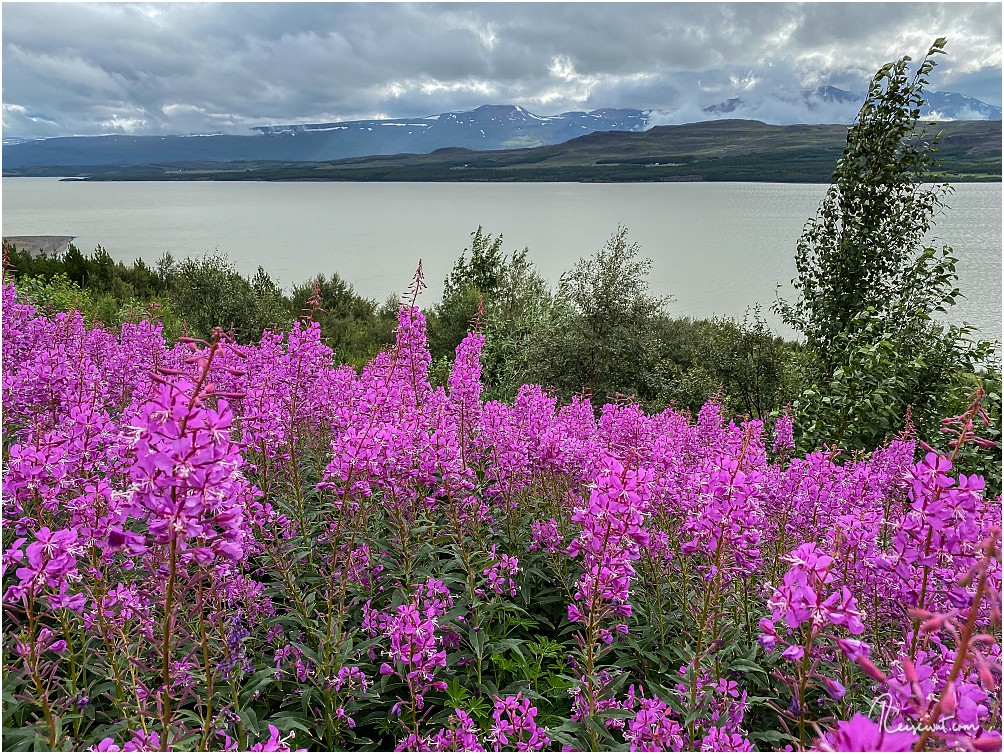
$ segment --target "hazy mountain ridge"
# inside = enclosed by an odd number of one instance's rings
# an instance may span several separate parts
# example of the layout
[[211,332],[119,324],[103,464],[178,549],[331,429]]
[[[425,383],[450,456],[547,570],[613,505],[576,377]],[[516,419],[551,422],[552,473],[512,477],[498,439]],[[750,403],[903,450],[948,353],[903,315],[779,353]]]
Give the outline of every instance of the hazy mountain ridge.
[[30,166],[118,164],[130,165],[182,161],[207,161],[224,162],[247,160],[314,161],[383,154],[428,153],[447,146],[481,150],[532,147],[555,144],[595,131],[641,131],[649,126],[648,112],[634,109],[605,109],[588,112],[569,112],[554,116],[539,116],[515,105],[485,105],[470,111],[443,113],[422,118],[257,126],[255,135],[129,136],[119,135],[51,138],[42,140],[5,139],[3,147],[4,169]]
[[536,115],[519,106],[505,105],[484,105],[470,111],[456,111],[420,118],[350,121],[326,123],[258,126],[253,130],[272,137],[329,131],[361,130],[389,128],[404,128],[402,134],[416,137],[412,141],[452,141],[446,146],[464,146],[453,142],[457,140],[472,141],[475,149],[481,144],[527,137],[539,141],[534,146],[563,141],[582,135],[582,131],[591,132],[599,130],[635,131],[644,130],[649,124],[649,111],[630,109],[602,109],[589,112],[573,111],[550,116]]
[[[702,112],[713,117],[719,116],[756,118],[768,122],[782,121],[791,113],[801,114],[806,122],[817,123],[829,122],[852,123],[865,97],[863,92],[857,93],[830,86],[821,86],[795,93],[780,91],[772,91],[766,94],[755,93],[742,97],[734,97],[702,108]],[[985,103],[973,97],[951,92],[925,92],[925,104],[921,109],[921,117],[947,121],[962,120],[1001,120],[1003,109]]]

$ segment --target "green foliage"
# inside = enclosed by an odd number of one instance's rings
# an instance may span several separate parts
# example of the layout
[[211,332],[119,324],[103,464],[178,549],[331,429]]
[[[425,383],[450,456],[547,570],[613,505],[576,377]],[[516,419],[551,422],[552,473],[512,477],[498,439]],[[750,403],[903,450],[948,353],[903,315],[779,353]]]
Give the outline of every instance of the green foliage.
[[486,398],[508,399],[515,396],[532,366],[528,360],[530,342],[544,325],[546,315],[552,305],[552,296],[546,284],[528,259],[528,251],[525,247],[522,251],[514,252],[504,267],[505,272],[492,296],[487,302],[485,323],[486,343],[483,353],[483,378],[487,387]]
[[592,259],[581,261],[563,277],[557,293],[552,295],[530,261],[528,248],[505,255],[502,236],[495,238],[478,228],[444,284],[444,298],[428,315],[433,357],[432,380],[445,385],[455,348],[475,323],[486,335],[482,358],[486,398],[510,400],[525,382],[546,385],[565,397],[585,391],[596,395],[597,405],[619,394],[633,395],[648,408],[658,410],[671,403],[695,411],[710,397],[725,390],[729,409],[762,418],[790,399],[791,347],[773,336],[757,311],[740,322],[727,319],[696,320],[669,317],[665,310],[667,300],[649,295],[647,277],[651,262],[638,260],[639,246],[629,242],[623,226]]
[[666,361],[670,366],[662,402],[697,411],[710,397],[718,395],[732,412],[763,419],[792,399],[796,374],[794,366],[796,355],[791,345],[773,335],[757,307],[740,321],[729,318],[714,318],[710,320],[668,319],[661,325],[661,333],[666,349]]
[[79,311],[88,326],[102,325],[114,329],[119,329],[123,323],[145,320],[162,323],[164,336],[170,340],[180,335],[180,322],[173,312],[170,303],[164,300],[157,300],[146,302],[131,298],[124,301],[110,293],[101,293],[81,287],[64,273],[57,273],[47,279],[43,277],[20,277],[18,281],[19,297],[26,302],[33,304],[38,311],[51,315],[60,312]]
[[993,350],[988,344],[975,343],[970,328],[938,325],[931,315],[952,306],[960,294],[951,247],[936,250],[924,244],[951,188],[946,185],[924,185],[920,181],[934,171],[937,138],[916,130],[925,86],[946,41],[939,38],[911,77],[908,56],[879,69],[869,87],[867,98],[847,136],[846,147],[818,213],[806,225],[796,250],[797,277],[792,283],[801,296],[794,302],[779,301],[776,307],[786,323],[804,333],[812,358],[805,376],[809,386],[797,402],[802,446],[808,448],[824,440],[851,449],[874,448],[904,425],[908,407],[922,436],[934,434],[946,402],[957,400],[958,375],[969,372]]
[[[898,319],[897,326],[916,315],[919,307],[926,313],[943,297],[941,287],[918,288],[915,273],[918,247],[932,228],[934,216],[944,208],[944,198],[950,190],[947,185],[924,186],[918,183],[918,178],[931,170],[936,139],[906,141],[919,117],[923,88],[934,65],[931,55],[942,52],[943,40],[938,41],[912,79],[908,78],[908,56],[881,69],[870,84],[868,96],[848,134],[843,157],[838,163],[831,184],[816,216],[807,223],[796,249],[797,280],[791,281],[802,297],[792,305],[782,301],[778,307],[787,322],[805,334],[811,346],[817,349],[824,369],[830,374],[842,362],[839,341],[849,333],[855,317],[871,308],[878,317]],[[953,279],[954,261],[947,253],[936,259],[932,252],[920,258],[932,262],[926,271],[945,280]],[[920,295],[925,297],[911,308],[910,300]]]
[[[358,295],[350,285],[335,273],[330,278],[320,275],[295,287],[288,297],[261,267],[250,279],[239,273],[225,256],[219,254],[179,261],[166,252],[153,267],[138,259],[130,265],[115,261],[100,245],[88,256],[71,244],[62,256],[33,255],[5,246],[5,269],[18,280],[19,291],[48,313],[79,310],[88,323],[117,327],[122,323],[150,318],[163,320],[165,338],[171,342],[183,333],[207,339],[216,325],[231,330],[241,342],[257,342],[265,328],[287,329],[295,319],[307,313],[319,320],[323,334],[345,363],[362,365],[393,340],[398,300],[393,296],[382,305]],[[318,288],[316,306],[309,305],[316,282]]]
[[494,238],[480,227],[472,234],[471,246],[461,254],[445,281],[442,301],[429,312],[429,342],[434,359],[452,359],[456,349],[476,319],[486,336],[482,357],[484,382],[487,388],[486,397],[504,399],[513,397],[531,369],[527,353],[530,340],[540,332],[551,304],[551,294],[530,260],[528,247],[507,255],[502,251],[503,236]]
[[265,329],[287,329],[293,320],[281,292],[260,266],[252,282],[243,277],[225,256],[217,254],[195,259],[188,258],[166,270],[173,281],[170,291],[171,300],[179,312],[183,312],[191,336],[209,339],[214,327],[220,326],[226,331],[232,330],[239,342],[257,342]]
[[501,235],[494,239],[480,227],[472,235],[471,247],[462,252],[449,276],[445,279],[442,300],[432,308],[428,318],[429,344],[433,359],[452,358],[456,348],[468,333],[484,298],[491,298],[504,276],[505,255],[502,251],[503,239]]
[[536,332],[533,353],[543,381],[565,396],[585,391],[601,400],[621,394],[633,395],[643,401],[653,400],[658,394],[657,372],[661,348],[656,325],[664,315],[667,299],[651,296],[648,291],[647,275],[651,266],[651,260],[638,260],[639,245],[627,241],[627,227],[620,228],[591,259],[581,259],[571,271],[562,276],[554,305],[548,313],[543,327]]
[[8,265],[19,277],[36,277],[47,281],[61,274],[81,289],[89,290],[99,294],[110,294],[120,302],[136,299],[146,301],[164,296],[168,287],[161,276],[138,259],[130,265],[114,261],[106,250],[99,245],[90,256],[85,256],[74,244],[69,244],[67,250],[62,256],[34,255],[9,246],[5,251]]
[[956,404],[944,408],[947,416],[961,416],[972,409],[972,401],[977,391],[982,391],[979,408],[983,411],[976,411],[972,419],[975,431],[979,437],[997,444],[997,447],[987,448],[971,442],[965,443],[957,451],[947,443],[958,435],[945,433],[930,442],[942,453],[954,456],[953,468],[964,474],[978,474],[985,479],[987,496],[998,495],[1002,492],[1002,459],[1001,453],[1002,429],[1002,376],[999,353],[986,359],[986,367],[974,373],[959,375],[957,388],[954,392]]
[[294,287],[290,296],[289,310],[292,316],[309,316],[320,324],[322,333],[336,353],[336,358],[357,362],[365,362],[374,356],[384,347],[393,341],[396,322],[396,299],[381,305],[356,293],[352,285],[334,272],[329,278],[322,274]]

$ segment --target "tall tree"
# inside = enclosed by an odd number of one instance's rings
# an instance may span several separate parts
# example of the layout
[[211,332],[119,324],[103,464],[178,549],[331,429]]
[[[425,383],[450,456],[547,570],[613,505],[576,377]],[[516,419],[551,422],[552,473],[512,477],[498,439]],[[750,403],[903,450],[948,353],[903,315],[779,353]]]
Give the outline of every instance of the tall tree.
[[950,247],[933,248],[925,244],[952,188],[946,184],[927,184],[936,169],[937,138],[918,125],[925,87],[946,41],[937,39],[911,76],[909,56],[883,66],[875,75],[834,172],[833,181],[815,217],[807,222],[796,249],[797,278],[791,281],[800,298],[793,302],[777,301],[776,308],[786,323],[803,333],[815,359],[810,388],[802,395],[803,427],[810,441],[822,439],[854,448],[873,447],[901,425],[909,405],[918,426],[931,430],[958,374],[975,368],[970,328],[938,325],[932,315],[953,305],[958,295],[956,260]]

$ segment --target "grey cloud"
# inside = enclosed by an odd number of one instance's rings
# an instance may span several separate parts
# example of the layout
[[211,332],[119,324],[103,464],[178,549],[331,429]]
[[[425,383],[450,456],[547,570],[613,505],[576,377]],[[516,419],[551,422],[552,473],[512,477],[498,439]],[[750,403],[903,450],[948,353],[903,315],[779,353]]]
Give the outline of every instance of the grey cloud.
[[700,107],[739,95],[743,80],[792,92],[824,83],[860,91],[876,67],[903,54],[920,55],[936,36],[949,36],[949,57],[941,59],[931,88],[958,91],[1000,105],[1001,16],[997,3],[895,4],[560,3],[556,4],[296,4],[51,4],[3,4],[3,127],[5,134],[26,136],[119,131],[158,133],[221,131],[241,132],[258,123],[322,121],[376,116],[407,117],[473,107],[488,102],[521,104],[540,114],[608,106],[639,107],[701,118]]

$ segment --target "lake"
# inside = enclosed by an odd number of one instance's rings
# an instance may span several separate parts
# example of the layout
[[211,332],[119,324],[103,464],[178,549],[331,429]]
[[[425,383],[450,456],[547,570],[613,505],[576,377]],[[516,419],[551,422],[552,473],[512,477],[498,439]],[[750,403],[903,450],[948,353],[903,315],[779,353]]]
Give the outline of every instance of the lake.
[[[3,178],[3,235],[70,235],[85,253],[99,243],[117,260],[154,262],[167,250],[178,258],[218,251],[227,255],[241,272],[251,275],[260,264],[286,289],[318,273],[339,273],[363,295],[380,300],[404,290],[421,258],[428,286],[419,302],[430,306],[442,293],[442,282],[479,224],[491,235],[503,234],[505,251],[527,246],[539,271],[552,284],[581,257],[593,255],[622,223],[653,264],[650,279],[652,293],[673,297],[669,309],[674,315],[742,317],[747,308],[759,302],[770,325],[780,334],[792,334],[769,311],[779,283],[790,296],[795,244],[807,219],[813,216],[826,190],[826,185],[745,183],[649,183],[645,184],[461,183],[78,182],[62,182],[52,178]],[[963,299],[951,317],[978,325],[987,338],[1001,339],[1001,184],[959,184],[936,228],[936,238],[956,249]]]

